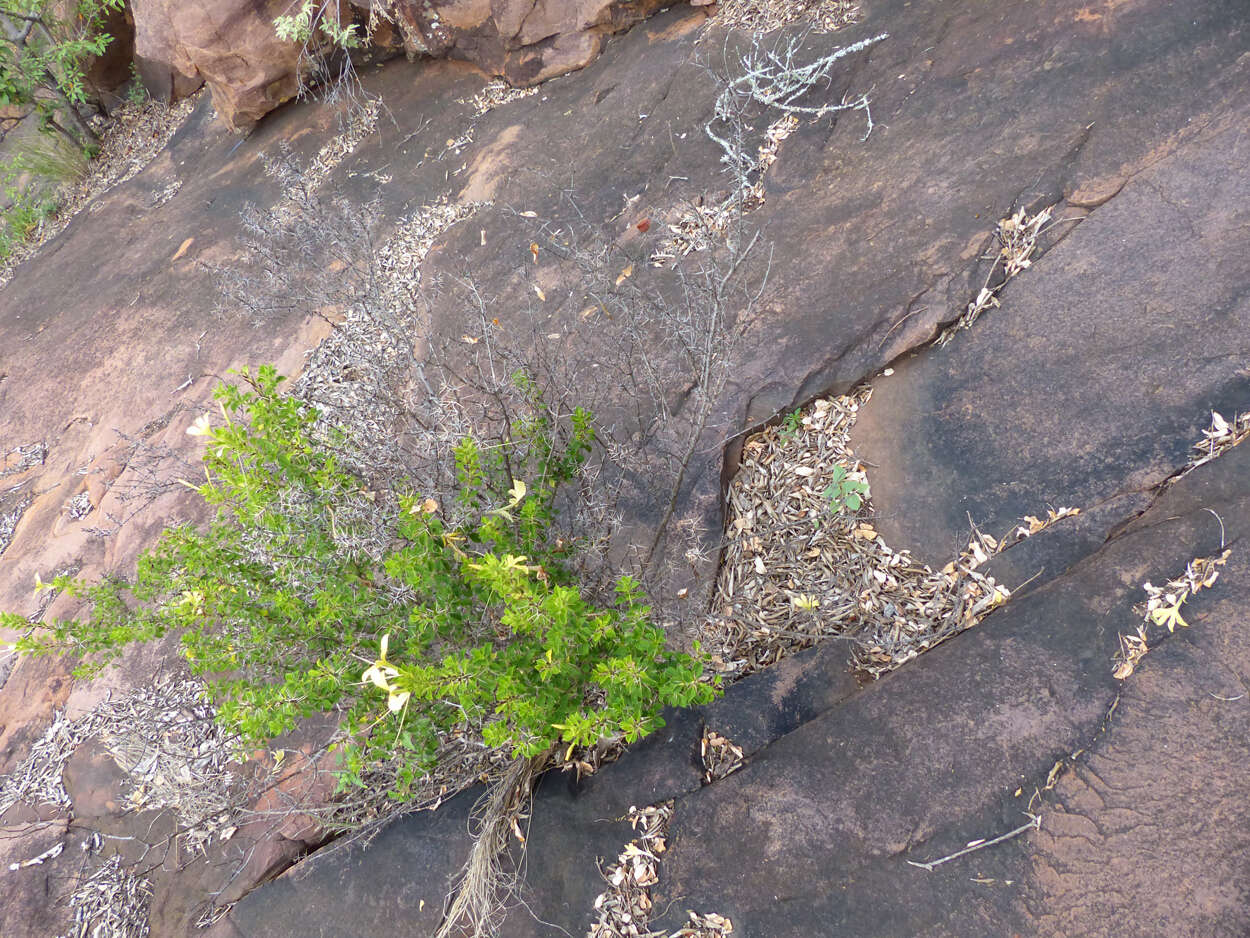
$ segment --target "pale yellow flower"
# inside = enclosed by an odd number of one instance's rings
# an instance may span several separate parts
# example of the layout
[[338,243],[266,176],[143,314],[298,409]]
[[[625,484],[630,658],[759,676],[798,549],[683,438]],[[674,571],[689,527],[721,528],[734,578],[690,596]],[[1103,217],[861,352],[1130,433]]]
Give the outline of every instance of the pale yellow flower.
[[187,428],[186,433],[193,436],[207,436],[211,434],[212,430],[212,424],[208,414],[204,414],[199,417]]

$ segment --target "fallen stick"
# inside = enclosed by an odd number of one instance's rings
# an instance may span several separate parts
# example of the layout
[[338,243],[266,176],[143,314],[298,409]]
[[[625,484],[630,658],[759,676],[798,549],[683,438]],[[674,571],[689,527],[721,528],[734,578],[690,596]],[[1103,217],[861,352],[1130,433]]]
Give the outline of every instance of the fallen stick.
[[1011,831],[989,840],[975,841],[970,845],[954,853],[936,860],[927,862],[921,862],[906,860],[908,864],[930,871],[940,865],[965,855],[1000,843],[1016,837],[1030,829],[1040,830],[1041,815],[1026,814],[1031,819],[1027,823]]

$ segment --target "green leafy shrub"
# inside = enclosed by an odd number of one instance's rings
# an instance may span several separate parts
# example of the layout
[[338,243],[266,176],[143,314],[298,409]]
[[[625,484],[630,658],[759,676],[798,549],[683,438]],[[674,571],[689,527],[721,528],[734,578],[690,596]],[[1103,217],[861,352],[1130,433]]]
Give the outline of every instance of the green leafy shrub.
[[303,0],[294,12],[277,17],[273,21],[276,35],[282,40],[307,44],[314,41],[318,33],[334,46],[344,50],[358,47],[362,43],[355,23],[341,24],[338,4]]
[[[504,444],[488,447],[466,437],[456,449],[457,504],[444,506],[416,492],[402,493],[392,514],[337,459],[342,436],[321,426],[317,410],[278,391],[280,377],[268,366],[216,391],[223,421],[201,417],[187,432],[206,437],[205,482],[194,487],[216,513],[203,531],[187,524],[170,528],[140,560],[133,580],[112,578],[91,584],[65,575],[46,585],[85,599],[89,613],[33,631],[21,616],[0,613],[0,625],[28,632],[16,645],[23,652],[71,651],[90,656],[87,671],[113,659],[129,644],[178,633],[191,670],[206,677],[221,719],[250,743],[265,742],[293,728],[300,719],[323,711],[342,714],[344,783],[359,782],[372,765],[400,761],[395,797],[402,797],[433,763],[441,739],[460,733],[528,757],[558,745],[588,745],[607,735],[633,741],[662,725],[660,707],[705,702],[714,694],[696,657],[666,649],[664,632],[651,622],[638,584],[626,576],[617,583],[615,604],[596,605],[581,592],[563,561],[569,546],[549,537],[557,492],[575,477],[595,439],[591,414],[577,409],[558,428],[538,405],[515,420]],[[378,551],[372,531],[381,522],[390,545]],[[535,394],[524,376],[518,385]]]
[[787,414],[782,421],[780,435],[783,440],[791,440],[796,439],[802,427],[802,409],[799,408]]

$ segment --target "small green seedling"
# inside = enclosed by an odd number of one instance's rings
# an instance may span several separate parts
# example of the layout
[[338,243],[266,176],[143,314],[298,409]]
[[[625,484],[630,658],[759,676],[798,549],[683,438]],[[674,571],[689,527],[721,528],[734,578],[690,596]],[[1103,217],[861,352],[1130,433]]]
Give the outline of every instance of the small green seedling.
[[802,426],[802,409],[800,408],[786,415],[782,422],[781,435],[783,439],[790,440],[794,439],[797,435]]
[[829,500],[832,507],[837,513],[846,510],[853,512],[859,511],[869,494],[868,482],[849,477],[846,469],[841,466],[835,466],[832,472],[833,480],[824,490],[822,494]]

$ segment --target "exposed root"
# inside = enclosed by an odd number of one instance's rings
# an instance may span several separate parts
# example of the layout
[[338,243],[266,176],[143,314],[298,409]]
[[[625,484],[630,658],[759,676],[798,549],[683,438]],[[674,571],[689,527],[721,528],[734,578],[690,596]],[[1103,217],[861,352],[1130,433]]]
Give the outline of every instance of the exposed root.
[[503,864],[509,834],[514,832],[521,838],[518,820],[529,800],[533,782],[550,760],[550,753],[531,759],[518,759],[490,789],[476,811],[477,829],[469,856],[454,888],[454,896],[434,937],[493,938],[506,911],[503,897],[515,888],[515,874],[505,870]]

